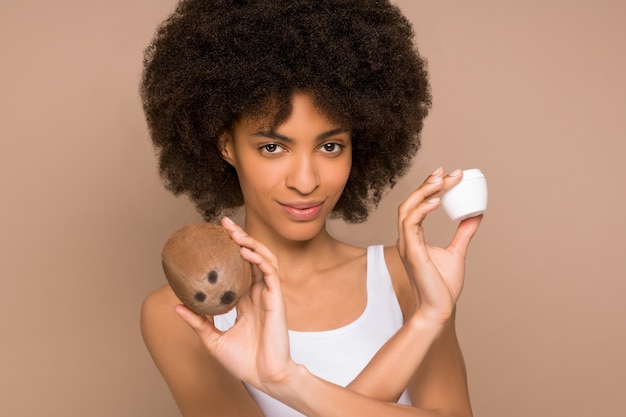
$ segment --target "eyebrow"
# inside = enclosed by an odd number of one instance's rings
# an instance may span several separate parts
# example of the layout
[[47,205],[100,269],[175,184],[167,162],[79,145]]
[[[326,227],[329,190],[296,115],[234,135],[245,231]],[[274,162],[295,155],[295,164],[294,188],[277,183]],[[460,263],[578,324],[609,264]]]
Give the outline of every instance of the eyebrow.
[[[258,137],[262,137],[279,140],[288,143],[293,143],[296,141],[291,138],[278,133],[274,131],[260,131],[252,135]],[[338,134],[343,133],[349,132],[349,130],[344,128],[338,128],[322,133],[316,137],[316,141],[321,141]]]

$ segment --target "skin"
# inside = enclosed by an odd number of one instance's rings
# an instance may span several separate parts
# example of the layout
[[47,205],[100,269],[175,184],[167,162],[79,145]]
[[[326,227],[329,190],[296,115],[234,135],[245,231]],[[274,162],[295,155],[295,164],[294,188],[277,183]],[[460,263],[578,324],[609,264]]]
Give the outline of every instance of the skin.
[[[333,329],[354,321],[366,307],[366,249],[349,245],[333,238],[325,228],[326,219],[342,192],[351,168],[351,141],[349,129],[325,118],[305,93],[293,96],[293,111],[287,120],[273,131],[268,131],[263,120],[241,119],[219,143],[223,158],[237,169],[245,201],[246,223],[242,229],[227,218],[221,222],[241,248],[241,256],[253,265],[253,286],[238,302],[238,321],[227,333],[215,330],[210,317],[198,316],[182,306],[166,285],[147,297],[142,310],[142,330],[147,346],[185,416],[263,416],[241,382],[245,381],[308,416],[471,416],[464,365],[454,328],[454,309],[463,285],[465,256],[471,239],[478,228],[481,216],[462,221],[447,248],[432,247],[425,242],[422,223],[426,216],[440,205],[438,196],[461,180],[462,174],[458,169],[447,176],[439,167],[398,208],[398,238],[396,246],[385,248],[385,257],[406,322],[348,387],[340,387],[317,378],[290,358],[287,330],[318,331]],[[395,403],[406,387],[414,407],[401,406]]]

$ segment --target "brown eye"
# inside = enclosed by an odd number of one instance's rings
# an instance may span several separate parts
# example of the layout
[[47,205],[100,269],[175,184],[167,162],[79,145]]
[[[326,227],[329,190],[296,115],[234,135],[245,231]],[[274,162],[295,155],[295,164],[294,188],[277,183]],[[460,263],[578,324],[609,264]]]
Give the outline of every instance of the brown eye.
[[260,153],[265,156],[268,157],[278,157],[282,155],[286,150],[281,144],[277,143],[268,143],[263,145],[262,145],[258,148]]
[[322,151],[329,156],[339,155],[340,154],[342,150],[342,146],[338,143],[332,142],[327,142],[329,143],[324,143],[321,147]]

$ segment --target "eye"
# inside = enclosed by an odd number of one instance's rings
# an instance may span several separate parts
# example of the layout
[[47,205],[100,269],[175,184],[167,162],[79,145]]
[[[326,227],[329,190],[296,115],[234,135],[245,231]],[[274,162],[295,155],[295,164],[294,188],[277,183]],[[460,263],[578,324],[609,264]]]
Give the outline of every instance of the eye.
[[332,156],[337,155],[341,153],[344,147],[340,144],[335,142],[328,142],[323,144],[320,148],[322,151],[328,155]]
[[269,143],[264,145],[259,148],[262,154],[272,155],[276,155],[280,153],[283,149],[279,144],[273,143]]

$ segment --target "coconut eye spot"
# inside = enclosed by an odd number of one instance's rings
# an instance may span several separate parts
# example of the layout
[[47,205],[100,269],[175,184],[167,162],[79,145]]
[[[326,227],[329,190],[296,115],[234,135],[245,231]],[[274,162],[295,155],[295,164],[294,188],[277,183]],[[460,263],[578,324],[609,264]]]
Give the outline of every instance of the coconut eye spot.
[[217,271],[213,270],[211,270],[207,275],[207,279],[209,283],[213,284],[217,283],[218,279],[218,275]]
[[232,303],[235,299],[236,298],[236,294],[232,291],[225,291],[227,292],[223,293],[220,299],[220,302],[225,305],[228,305]]

